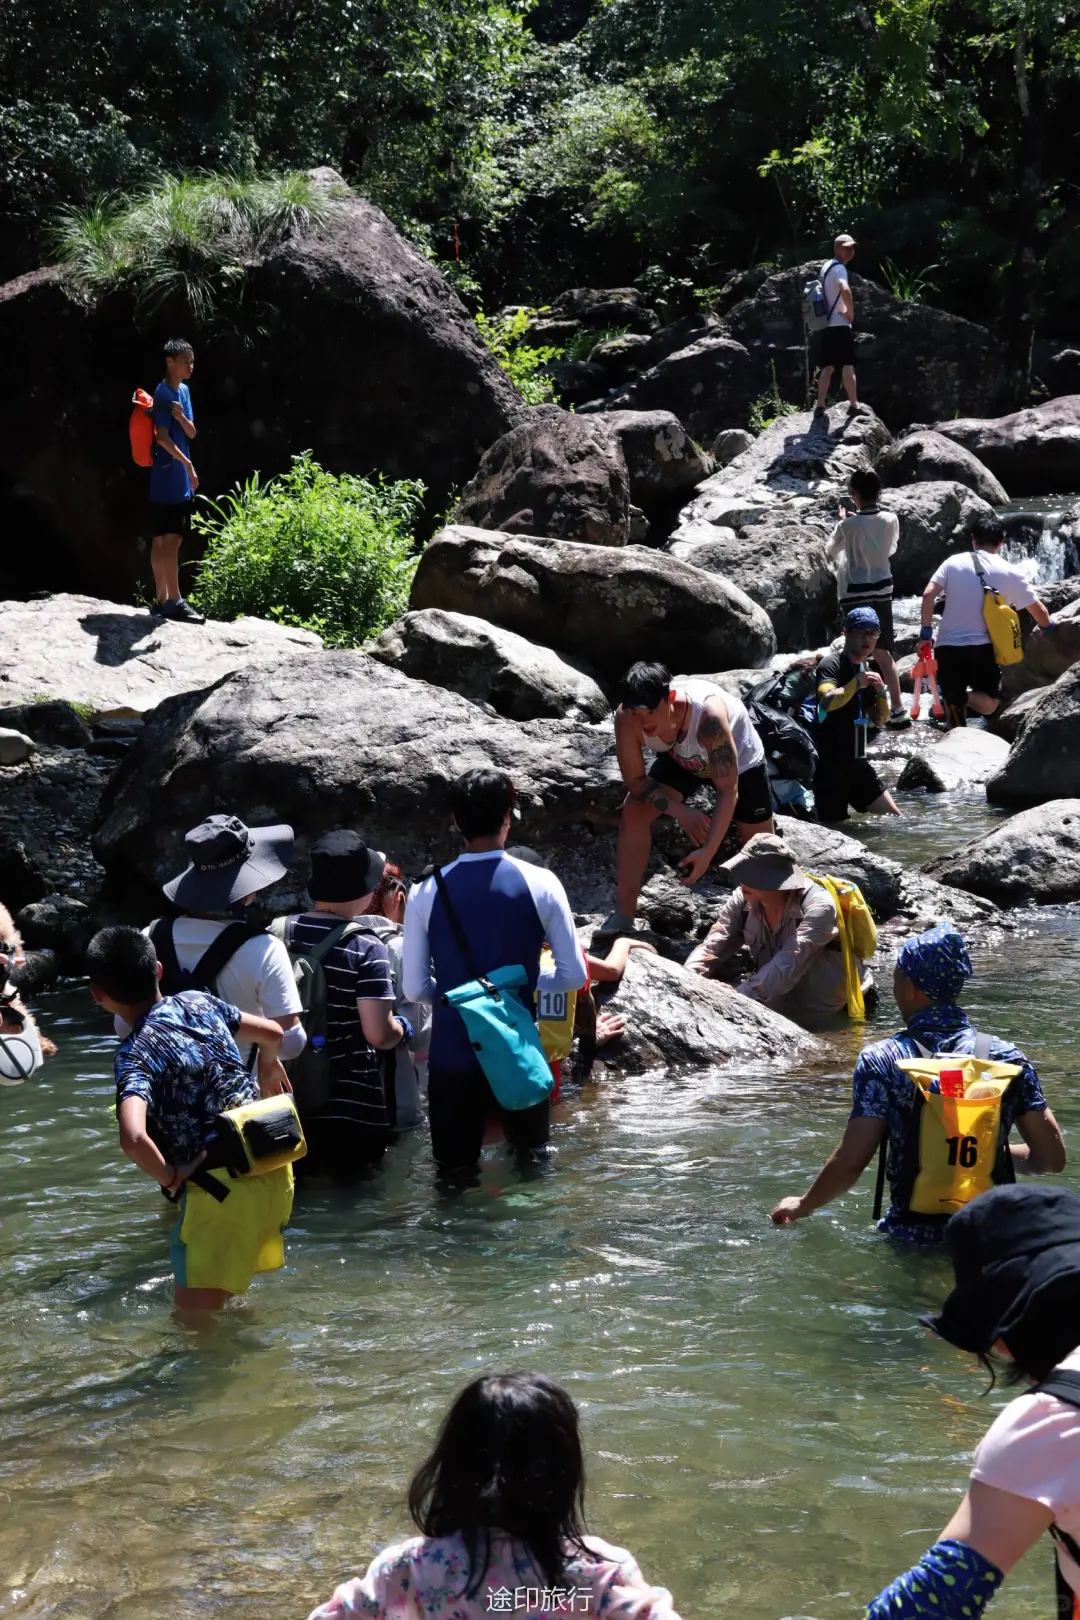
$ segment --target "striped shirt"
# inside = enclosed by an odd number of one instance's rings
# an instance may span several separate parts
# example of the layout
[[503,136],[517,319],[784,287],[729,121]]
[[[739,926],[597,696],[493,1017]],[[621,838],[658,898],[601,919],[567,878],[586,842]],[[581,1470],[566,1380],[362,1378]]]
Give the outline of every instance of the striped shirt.
[[[388,1127],[383,1057],[366,1040],[359,1017],[358,1000],[395,1000],[387,945],[372,934],[358,933],[333,947],[323,962],[327,991],[327,1049],[330,1059],[331,1097],[320,1115],[320,1120],[345,1120],[371,1128]],[[292,952],[316,947],[342,919],[328,913],[307,913],[290,919],[287,941]]]

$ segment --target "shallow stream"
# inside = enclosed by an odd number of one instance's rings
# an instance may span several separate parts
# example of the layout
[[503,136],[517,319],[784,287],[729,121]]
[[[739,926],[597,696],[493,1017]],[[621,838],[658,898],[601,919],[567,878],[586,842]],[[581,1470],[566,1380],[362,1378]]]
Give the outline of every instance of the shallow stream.
[[[563,1105],[552,1173],[525,1186],[494,1149],[480,1189],[453,1203],[436,1197],[422,1140],[400,1145],[383,1175],[359,1196],[305,1189],[297,1205],[285,1272],[259,1282],[213,1340],[200,1342],[170,1323],[166,1206],[118,1152],[110,1109],[112,1039],[80,986],[43,1001],[43,1021],[63,1051],[40,1083],[0,1092],[3,1286],[0,1308],[0,1614],[80,1620],[176,1620],[176,1616],[300,1617],[390,1538],[408,1533],[402,1492],[452,1394],[481,1369],[533,1366],[566,1381],[582,1407],[590,1463],[591,1527],[635,1551],[648,1576],[669,1585],[688,1620],[849,1616],[937,1536],[963,1486],[969,1454],[1003,1396],[981,1397],[984,1380],[971,1361],[932,1340],[916,1321],[947,1289],[944,1260],[897,1251],[872,1232],[870,1182],[796,1230],[774,1231],[767,1212],[782,1194],[802,1191],[843,1128],[856,1034],[834,1035],[835,1071],[605,1081]],[[1013,1036],[1035,1058],[1065,1130],[1079,1140],[1080,915],[1026,912],[994,956],[981,956],[971,1002],[976,1023]],[[993,818],[981,797],[909,798],[904,824],[860,826],[868,840],[911,862],[964,840]],[[1045,1619],[1053,1597],[1048,1544],[1019,1569],[994,1612]],[[893,1028],[896,1012],[887,996],[875,1025]]]

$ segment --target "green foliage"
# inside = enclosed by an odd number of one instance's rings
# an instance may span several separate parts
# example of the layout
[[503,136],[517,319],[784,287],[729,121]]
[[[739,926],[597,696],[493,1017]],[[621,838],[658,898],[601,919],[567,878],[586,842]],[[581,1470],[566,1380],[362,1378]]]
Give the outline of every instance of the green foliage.
[[890,257],[881,262],[881,273],[894,297],[902,301],[917,304],[924,302],[926,293],[934,293],[938,290],[937,284],[929,279],[929,272],[940,268],[937,264],[928,265],[920,272],[903,272]]
[[182,296],[196,321],[205,325],[243,278],[245,262],[291,234],[307,232],[323,214],[326,205],[305,174],[244,178],[232,174],[168,176],[130,201],[98,200],[85,207],[68,206],[60,211],[52,238],[56,257],[66,270],[65,284],[74,297],[90,304],[121,285],[131,288],[141,309],[151,311],[175,296]]
[[502,370],[508,375],[523,399],[530,405],[552,402],[555,396],[551,380],[544,370],[552,360],[559,357],[561,351],[551,346],[532,347],[522,341],[530,320],[528,310],[520,309],[510,314],[500,314],[489,318],[481,309],[476,312],[475,321],[481,336]]
[[412,533],[425,489],[421,483],[330,474],[306,452],[294,457],[289,471],[264,483],[257,473],[217,503],[207,502],[208,511],[197,510],[192,523],[208,544],[191,598],[208,616],[228,620],[247,614],[313,630],[331,647],[357,647],[404,612],[416,563]]
[[611,341],[626,335],[629,329],[625,326],[607,328],[595,331],[585,330],[575,335],[564,350],[565,359],[573,361],[585,361],[599,344]]
[[799,412],[803,407],[784,400],[780,393],[775,364],[770,362],[771,386],[750,405],[748,416],[748,425],[751,432],[758,435],[777,420]]

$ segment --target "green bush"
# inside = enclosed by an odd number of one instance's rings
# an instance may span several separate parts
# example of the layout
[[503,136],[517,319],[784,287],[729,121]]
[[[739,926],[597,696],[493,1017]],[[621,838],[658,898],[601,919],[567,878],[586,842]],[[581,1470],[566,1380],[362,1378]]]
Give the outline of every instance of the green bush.
[[89,305],[117,287],[129,287],[141,309],[151,312],[176,293],[184,296],[194,319],[205,324],[240,286],[246,262],[292,233],[308,231],[325,212],[326,200],[314,192],[309,176],[295,172],[283,175],[247,178],[229,174],[185,175],[163,179],[133,199],[101,200],[87,207],[62,210],[53,229],[54,254],[65,269],[65,287],[74,298]]
[[331,647],[357,647],[404,612],[417,560],[413,548],[413,527],[425,491],[422,483],[330,474],[306,452],[294,457],[291,470],[263,484],[256,472],[245,484],[193,516],[194,528],[208,540],[193,600],[209,617],[230,620],[245,614],[313,630]]
[[555,397],[553,385],[544,369],[551,360],[559,357],[561,351],[554,347],[532,347],[523,343],[522,338],[529,324],[529,313],[523,309],[512,313],[489,317],[480,309],[474,317],[481,336],[500,367],[509,377],[526,403],[535,405],[551,402]]

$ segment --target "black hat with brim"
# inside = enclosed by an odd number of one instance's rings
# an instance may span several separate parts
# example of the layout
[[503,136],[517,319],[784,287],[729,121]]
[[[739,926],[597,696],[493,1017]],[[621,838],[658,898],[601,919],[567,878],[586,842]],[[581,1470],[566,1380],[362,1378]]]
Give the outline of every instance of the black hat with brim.
[[990,1189],[953,1216],[946,1229],[946,1243],[954,1263],[956,1282],[939,1315],[920,1318],[950,1344],[983,1355],[1001,1338],[1012,1354],[1036,1322],[1064,1309],[1080,1307],[1080,1196],[1066,1188],[1010,1185]]
[[179,908],[200,911],[220,911],[285,877],[292,859],[294,840],[293,829],[285,824],[250,829],[236,816],[212,815],[187,833],[184,840],[190,863],[180,875],[162,886],[165,894]]

